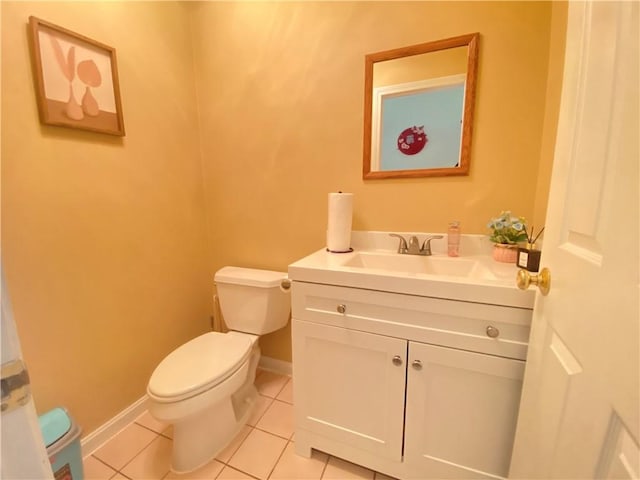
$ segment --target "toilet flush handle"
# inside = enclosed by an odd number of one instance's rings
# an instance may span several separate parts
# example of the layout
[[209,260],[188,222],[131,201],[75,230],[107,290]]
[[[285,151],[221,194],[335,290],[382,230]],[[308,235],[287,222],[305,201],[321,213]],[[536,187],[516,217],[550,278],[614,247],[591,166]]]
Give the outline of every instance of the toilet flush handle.
[[281,280],[281,282],[280,287],[282,291],[287,292],[291,289],[292,283],[290,279],[289,278],[285,278]]

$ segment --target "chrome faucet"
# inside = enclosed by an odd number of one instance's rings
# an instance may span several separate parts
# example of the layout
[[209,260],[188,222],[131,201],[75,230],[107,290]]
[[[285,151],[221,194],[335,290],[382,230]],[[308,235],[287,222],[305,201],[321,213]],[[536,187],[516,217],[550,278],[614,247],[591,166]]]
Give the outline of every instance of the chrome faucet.
[[397,253],[401,254],[405,254],[429,256],[432,255],[431,248],[431,241],[434,239],[442,239],[443,235],[438,235],[428,236],[423,242],[421,247],[417,236],[411,236],[408,242],[403,236],[393,233],[388,234],[399,239],[399,243]]

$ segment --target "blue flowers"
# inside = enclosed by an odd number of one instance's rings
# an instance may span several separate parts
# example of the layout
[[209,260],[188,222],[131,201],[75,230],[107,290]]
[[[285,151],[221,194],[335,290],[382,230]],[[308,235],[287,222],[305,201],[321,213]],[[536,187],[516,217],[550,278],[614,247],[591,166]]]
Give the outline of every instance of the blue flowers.
[[526,220],[522,217],[513,217],[510,211],[502,211],[499,217],[491,219],[486,227],[492,230],[490,238],[491,242],[502,244],[516,244],[527,240],[528,236],[526,230]]

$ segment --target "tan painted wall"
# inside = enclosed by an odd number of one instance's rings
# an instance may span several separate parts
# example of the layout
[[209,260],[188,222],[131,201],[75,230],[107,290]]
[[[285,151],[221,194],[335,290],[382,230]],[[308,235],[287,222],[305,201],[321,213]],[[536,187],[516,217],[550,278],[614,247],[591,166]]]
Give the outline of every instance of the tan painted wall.
[[[226,264],[286,270],[289,263],[324,246],[328,192],[341,190],[355,193],[354,228],[361,230],[420,231],[443,232],[449,220],[459,219],[466,233],[484,233],[488,219],[507,209],[529,218],[533,217],[545,118],[552,132],[554,115],[545,116],[545,99],[560,85],[547,85],[551,23],[551,4],[539,2],[363,2],[247,3],[207,2],[194,5],[193,29],[204,171],[210,229],[212,271]],[[365,54],[475,32],[481,33],[475,124],[469,177],[366,181],[362,180],[363,79]],[[265,355],[290,360],[290,329],[285,329],[265,337],[261,343]]]
[[[143,394],[149,373],[169,350],[208,328],[211,309],[211,278],[216,269],[226,264],[286,270],[289,263],[325,245],[327,192],[339,190],[355,192],[355,229],[442,231],[449,220],[460,219],[466,232],[483,233],[487,219],[507,207],[527,217],[544,210],[557,107],[559,62],[564,42],[550,4],[431,2],[296,3],[52,2],[2,2],[2,255],[24,352],[31,373],[37,406],[41,412],[59,404],[67,406],[87,434]],[[480,65],[471,173],[468,177],[363,182],[361,175],[364,54],[476,31],[481,33]],[[31,14],[117,47],[127,137],[121,139],[38,124],[25,27]],[[290,360],[290,329],[267,336],[262,343],[264,355]],[[549,37],[554,43],[549,58]]]
[[547,86],[544,119],[541,141],[541,149],[532,222],[537,232],[544,225],[547,209],[547,204],[554,153],[560,103],[561,90],[564,67],[564,56],[568,9],[566,1],[552,2],[552,10],[549,60],[547,78]]
[[[143,395],[148,377],[159,361],[175,346],[208,329],[211,306],[211,281],[205,253],[204,207],[188,14],[182,4],[165,2],[94,2],[54,3],[2,2],[2,257],[24,353],[30,371],[37,408],[41,413],[57,405],[66,405],[87,434]],[[116,47],[127,137],[121,138],[39,124],[30,67],[26,25],[30,14]]]
[[437,51],[379,62],[373,64],[373,88],[377,87],[418,81],[422,80],[467,73],[468,47],[464,46]]

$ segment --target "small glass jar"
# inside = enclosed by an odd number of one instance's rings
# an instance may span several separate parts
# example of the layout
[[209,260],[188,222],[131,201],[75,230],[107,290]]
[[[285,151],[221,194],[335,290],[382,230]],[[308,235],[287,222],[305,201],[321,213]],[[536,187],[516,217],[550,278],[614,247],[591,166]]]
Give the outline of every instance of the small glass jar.
[[459,257],[460,235],[461,235],[460,222],[455,221],[448,224],[447,239],[448,247],[447,252],[450,257]]

